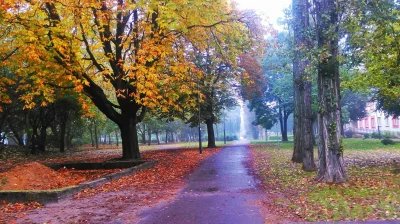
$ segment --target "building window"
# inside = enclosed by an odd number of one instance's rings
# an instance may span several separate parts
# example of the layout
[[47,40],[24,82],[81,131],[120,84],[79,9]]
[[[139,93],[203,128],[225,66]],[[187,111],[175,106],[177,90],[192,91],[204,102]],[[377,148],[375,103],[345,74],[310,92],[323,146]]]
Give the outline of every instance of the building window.
[[399,119],[395,117],[393,117],[393,127],[398,128],[399,126]]
[[365,118],[365,128],[369,128],[368,118]]
[[377,124],[379,128],[381,125],[381,117],[377,117]]
[[361,119],[359,122],[358,120],[359,126],[359,128],[363,128],[363,121]]
[[385,119],[386,128],[387,127],[389,127],[389,120],[387,116]]
[[375,118],[373,117],[371,117],[371,128],[375,128]]

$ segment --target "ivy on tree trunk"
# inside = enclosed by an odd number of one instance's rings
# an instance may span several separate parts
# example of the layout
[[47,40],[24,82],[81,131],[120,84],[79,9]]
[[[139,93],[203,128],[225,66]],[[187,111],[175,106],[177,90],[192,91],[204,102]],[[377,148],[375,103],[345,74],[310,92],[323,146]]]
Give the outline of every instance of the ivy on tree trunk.
[[319,141],[319,159],[318,180],[330,183],[340,183],[345,182],[346,176],[343,164],[343,144],[341,134],[341,109],[340,102],[341,98],[340,93],[339,67],[338,56],[338,14],[336,10],[335,1],[331,0],[315,0],[316,7],[317,25],[317,38],[319,51],[325,56],[318,62],[318,88],[319,104],[318,119]]

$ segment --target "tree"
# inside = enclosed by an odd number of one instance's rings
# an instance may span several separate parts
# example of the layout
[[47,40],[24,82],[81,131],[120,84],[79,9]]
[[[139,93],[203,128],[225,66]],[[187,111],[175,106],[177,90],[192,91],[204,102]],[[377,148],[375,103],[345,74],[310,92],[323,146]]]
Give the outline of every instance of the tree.
[[343,90],[341,94],[342,96],[341,104],[342,106],[342,115],[344,109],[346,110],[348,114],[347,118],[343,117],[343,123],[347,123],[349,121],[358,121],[358,120],[367,116],[366,107],[368,100],[368,96],[365,94],[359,93],[349,90]]
[[346,14],[348,15],[344,21],[344,31],[347,33],[345,55],[353,61],[352,66],[355,75],[346,80],[344,84],[345,86],[355,90],[368,91],[372,92],[373,96],[378,102],[378,108],[384,110],[389,114],[400,114],[397,109],[400,96],[399,88],[400,84],[398,77],[400,70],[400,23],[399,19],[400,13],[400,6],[396,1],[388,0],[371,1],[365,0],[353,0],[348,3]]
[[318,85],[319,107],[318,116],[319,144],[318,152],[319,156],[318,180],[330,183],[340,183],[345,182],[346,176],[343,164],[343,144],[341,136],[341,100],[340,91],[339,64],[338,60],[339,20],[336,4],[339,3],[332,0],[314,0],[316,12],[317,32],[318,49],[320,53],[318,64]]
[[288,127],[287,122],[290,115],[293,111],[293,87],[291,73],[292,69],[291,56],[291,49],[287,33],[282,32],[278,34],[276,39],[270,42],[275,43],[266,48],[266,53],[262,65],[263,79],[257,79],[260,93],[254,97],[250,99],[250,109],[255,111],[256,118],[254,124],[257,125],[262,125],[264,128],[269,129],[278,121],[280,122],[282,141],[288,142],[287,127]]
[[313,128],[312,105],[312,101],[311,97],[312,87],[311,88],[312,77],[310,73],[310,58],[306,51],[313,47],[310,36],[309,8],[309,4],[308,0],[293,0],[292,7],[293,19],[294,41],[293,74],[294,100],[294,149],[292,159],[293,162],[303,163],[303,170],[315,170],[315,165],[313,157]]
[[[214,32],[219,34],[219,44],[229,47],[229,41],[235,40],[248,45],[247,29],[241,22],[242,17],[224,0],[210,2],[193,0],[187,1],[183,4],[179,1],[171,1],[167,3],[160,1],[78,1],[67,0],[58,2],[40,1],[29,1],[19,4],[1,4],[2,26],[13,27],[3,43],[11,42],[20,50],[10,58],[9,62],[18,65],[17,73],[27,79],[36,80],[29,88],[37,90],[24,96],[27,107],[35,107],[32,98],[41,94],[48,101],[52,101],[54,87],[74,86],[76,91],[83,91],[98,109],[119,126],[121,132],[123,159],[140,159],[136,125],[141,122],[146,112],[157,108],[181,110],[196,106],[196,98],[191,97],[194,90],[194,79],[198,74],[194,64],[187,60],[185,51],[190,48],[187,42],[198,44],[201,48],[206,40],[210,40]],[[176,104],[181,95],[187,96],[185,104]],[[229,34],[233,39],[224,39],[225,34]]]

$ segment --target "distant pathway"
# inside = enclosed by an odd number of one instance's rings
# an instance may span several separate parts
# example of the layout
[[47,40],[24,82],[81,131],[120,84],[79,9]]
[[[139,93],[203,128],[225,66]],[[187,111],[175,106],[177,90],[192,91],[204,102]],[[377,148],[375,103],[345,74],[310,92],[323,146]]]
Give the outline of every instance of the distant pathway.
[[226,224],[233,223],[244,223],[248,224],[257,223],[264,223],[264,218],[261,213],[261,205],[263,198],[263,194],[257,187],[256,181],[251,174],[251,169],[246,166],[250,159],[248,158],[250,153],[248,147],[244,145],[237,144],[225,148],[213,156],[209,158],[193,173],[186,180],[187,186],[178,195],[175,201],[162,204],[156,207],[145,210],[138,216],[142,219],[140,223],[147,224],[158,223],[167,224],[186,223],[205,224],[222,223]]

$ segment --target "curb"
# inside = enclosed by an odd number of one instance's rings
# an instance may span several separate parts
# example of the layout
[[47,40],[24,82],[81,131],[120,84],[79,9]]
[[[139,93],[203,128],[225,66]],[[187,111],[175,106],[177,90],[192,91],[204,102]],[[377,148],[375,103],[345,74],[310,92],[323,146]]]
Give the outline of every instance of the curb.
[[141,164],[137,166],[123,170],[119,172],[106,175],[102,178],[90,181],[84,182],[78,185],[63,188],[54,190],[37,190],[29,191],[31,190],[13,191],[0,191],[0,200],[4,200],[8,202],[19,202],[36,201],[45,204],[53,203],[77,193],[84,189],[97,187],[110,181],[113,180],[136,173],[142,170],[149,169],[153,167],[159,163],[156,161],[149,161]]

